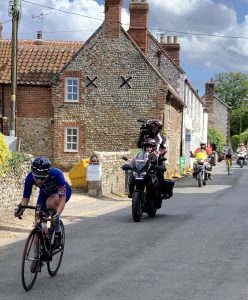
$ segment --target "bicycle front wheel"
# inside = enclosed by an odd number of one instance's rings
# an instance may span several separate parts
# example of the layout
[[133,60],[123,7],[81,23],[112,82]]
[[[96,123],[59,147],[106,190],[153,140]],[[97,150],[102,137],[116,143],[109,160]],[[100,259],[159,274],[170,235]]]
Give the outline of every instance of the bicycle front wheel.
[[61,246],[57,249],[53,249],[53,243],[55,231],[54,233],[54,227],[51,229],[53,230],[51,242],[51,255],[49,261],[47,262],[47,266],[49,275],[53,277],[54,276],[56,275],[60,267],[62,260],[64,251],[65,237],[65,231],[64,226],[62,221],[60,219],[61,237]]
[[23,287],[27,291],[31,290],[36,280],[38,274],[40,258],[39,257],[40,241],[38,234],[34,228],[30,233],[26,241],[26,242],[23,253],[22,262],[21,274]]

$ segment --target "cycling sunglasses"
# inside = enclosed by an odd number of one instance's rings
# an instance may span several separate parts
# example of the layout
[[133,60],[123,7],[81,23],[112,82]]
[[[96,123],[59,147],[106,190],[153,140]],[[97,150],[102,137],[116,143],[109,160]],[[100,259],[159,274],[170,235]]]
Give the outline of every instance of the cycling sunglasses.
[[42,175],[37,175],[33,174],[34,179],[37,180],[41,180],[41,181],[46,179],[49,175],[44,175],[46,176]]

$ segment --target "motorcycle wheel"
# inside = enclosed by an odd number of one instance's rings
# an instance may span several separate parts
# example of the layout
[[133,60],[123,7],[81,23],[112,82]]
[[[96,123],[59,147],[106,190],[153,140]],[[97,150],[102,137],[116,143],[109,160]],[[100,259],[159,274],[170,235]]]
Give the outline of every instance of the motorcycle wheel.
[[200,171],[197,175],[198,179],[198,186],[201,187],[202,187],[202,174]]
[[240,169],[241,167],[242,169],[244,165],[244,161],[243,160],[239,160]]
[[147,209],[147,213],[150,217],[154,217],[156,215],[157,209],[158,208],[152,208],[148,210]]
[[142,196],[141,193],[137,192],[134,192],[132,198],[132,215],[134,222],[140,222],[142,216],[141,199]]

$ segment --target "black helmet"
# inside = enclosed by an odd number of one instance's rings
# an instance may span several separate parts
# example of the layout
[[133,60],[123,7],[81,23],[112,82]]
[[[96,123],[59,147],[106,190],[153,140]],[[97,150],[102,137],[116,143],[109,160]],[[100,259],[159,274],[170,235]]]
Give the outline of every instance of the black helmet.
[[157,143],[155,139],[151,138],[149,138],[144,141],[144,146],[151,145],[153,147],[155,147]]
[[32,163],[31,170],[33,175],[37,177],[48,177],[51,167],[51,163],[49,159],[45,157],[40,156],[40,157],[35,158],[33,162]]
[[158,126],[158,127],[160,131],[163,127],[163,124],[161,120],[155,119],[151,119],[153,120],[149,120],[148,122],[150,125],[154,125]]

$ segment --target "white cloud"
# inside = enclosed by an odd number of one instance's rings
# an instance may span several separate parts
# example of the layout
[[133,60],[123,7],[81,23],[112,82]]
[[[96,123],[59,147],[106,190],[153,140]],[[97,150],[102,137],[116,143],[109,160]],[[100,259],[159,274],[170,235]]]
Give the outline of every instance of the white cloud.
[[[149,6],[149,28],[155,28],[159,29],[167,35],[178,35],[181,46],[181,61],[194,64],[195,65],[204,66],[218,72],[225,71],[238,71],[248,72],[248,67],[247,63],[248,55],[248,39],[232,39],[202,36],[198,36],[166,32],[166,30],[181,32],[203,33],[233,36],[243,36],[248,37],[248,16],[245,17],[242,23],[238,23],[236,13],[233,9],[221,4],[216,4],[211,0],[148,0]],[[86,16],[90,16],[100,20],[67,14],[28,3],[22,0],[22,16],[19,29],[19,33],[20,38],[26,38],[35,39],[37,30],[40,30],[41,21],[37,19],[33,19],[32,16],[37,16],[42,13],[47,14],[43,21],[43,39],[80,40],[85,41],[101,24],[104,18],[104,4],[98,4],[96,0],[78,0],[71,2],[68,0],[32,0],[32,2],[62,10],[73,12]],[[0,0],[0,21],[6,21],[12,18],[8,16],[8,0]],[[11,22],[4,24],[3,36],[7,38],[11,37]],[[123,9],[122,14],[122,24],[129,24],[129,14],[128,9]],[[131,0],[125,0],[125,8]],[[159,31],[150,30],[157,36]]]
[[166,32],[166,30],[181,32],[202,33],[226,36],[241,36],[248,37],[248,15],[242,24],[238,24],[236,13],[233,9],[221,4],[216,4],[210,0],[173,0],[169,1],[159,0],[154,0],[150,2],[150,22],[153,28],[158,28],[168,35],[178,35],[181,46],[182,52],[181,58],[195,64],[201,64],[209,68],[212,68],[218,72],[227,71],[248,72],[248,66],[245,61],[248,59],[248,40],[242,39],[233,39],[204,36],[194,36],[183,34]]

